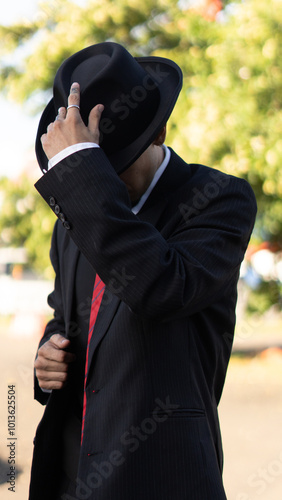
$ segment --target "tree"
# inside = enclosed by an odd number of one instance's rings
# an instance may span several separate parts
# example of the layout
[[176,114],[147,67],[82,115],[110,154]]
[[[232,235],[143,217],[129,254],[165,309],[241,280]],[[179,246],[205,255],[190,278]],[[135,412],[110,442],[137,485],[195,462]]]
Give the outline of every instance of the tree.
[[124,45],[135,55],[160,55],[174,60],[183,68],[184,78],[183,89],[170,121],[168,143],[188,161],[208,164],[223,171],[246,178],[254,189],[258,203],[258,214],[253,240],[259,242],[266,240],[282,243],[282,177],[279,172],[282,159],[282,109],[282,61],[280,54],[282,35],[281,27],[282,3],[278,0],[237,0],[233,2],[214,0],[179,0],[142,1],[136,0],[90,0],[82,7],[68,0],[54,0],[44,4],[32,22],[24,22],[10,27],[0,27],[1,40],[0,45],[2,54],[14,54],[22,46],[29,47],[29,53],[21,64],[8,64],[4,56],[1,66],[0,77],[1,85],[7,95],[22,102],[28,99],[31,103],[47,102],[50,94],[55,71],[66,57],[88,45],[107,40],[114,40]]
[[49,258],[50,237],[54,223],[56,218],[47,205],[36,191],[31,189],[31,181],[27,176],[23,175],[18,180],[11,180],[7,178],[1,178],[0,183],[0,246],[25,247],[28,259],[27,263],[27,267],[32,267],[34,270],[48,278],[52,277],[53,273]]

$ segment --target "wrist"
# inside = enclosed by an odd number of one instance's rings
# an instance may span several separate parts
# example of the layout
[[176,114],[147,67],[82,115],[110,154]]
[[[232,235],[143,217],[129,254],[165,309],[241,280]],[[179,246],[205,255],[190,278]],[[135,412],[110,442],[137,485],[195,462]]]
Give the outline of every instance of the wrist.
[[49,159],[48,166],[48,170],[49,170],[62,160],[74,153],[85,149],[98,147],[99,149],[99,144],[92,142],[82,142],[67,147]]

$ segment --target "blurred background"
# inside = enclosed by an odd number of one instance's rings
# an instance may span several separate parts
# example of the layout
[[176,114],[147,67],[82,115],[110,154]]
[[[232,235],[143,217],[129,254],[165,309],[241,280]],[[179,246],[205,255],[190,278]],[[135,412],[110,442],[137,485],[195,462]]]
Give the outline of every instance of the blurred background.
[[10,498],[7,481],[8,464],[7,397],[8,384],[15,384],[17,401],[16,416],[17,456],[16,500],[27,499],[33,436],[43,408],[33,400],[33,362],[38,342],[51,312],[46,303],[47,294],[52,290],[53,272],[49,262],[49,247],[55,217],[34,189],[33,184],[41,176],[34,152],[34,140],[40,114],[52,95],[52,82],[57,69],[65,58],[88,45],[108,40],[120,42],[135,56],[158,55],[172,59],[181,66],[184,76],[183,89],[169,123],[167,143],[188,162],[198,162],[246,179],[254,189],[258,204],[258,214],[253,235],[242,266],[239,287],[236,334],[224,392],[219,408],[225,458],[224,479],[228,500],[279,500],[282,492],[282,238],[282,4],[281,0],[178,0],[71,0],[52,0],[48,2],[10,0],[0,12],[0,361],[0,495],[3,500]]

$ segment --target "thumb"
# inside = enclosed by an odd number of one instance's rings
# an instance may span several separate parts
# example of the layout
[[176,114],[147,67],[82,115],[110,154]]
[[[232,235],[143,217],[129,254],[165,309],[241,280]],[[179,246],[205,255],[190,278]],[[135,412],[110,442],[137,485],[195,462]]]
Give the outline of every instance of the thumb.
[[66,338],[62,335],[58,333],[59,334],[56,334],[52,335],[51,339],[50,339],[57,349],[64,349],[69,346],[70,342],[70,340]]
[[89,115],[88,125],[88,129],[91,133],[93,137],[93,141],[97,144],[99,144],[100,135],[99,126],[100,121],[102,113],[105,107],[101,104],[97,104],[91,111]]

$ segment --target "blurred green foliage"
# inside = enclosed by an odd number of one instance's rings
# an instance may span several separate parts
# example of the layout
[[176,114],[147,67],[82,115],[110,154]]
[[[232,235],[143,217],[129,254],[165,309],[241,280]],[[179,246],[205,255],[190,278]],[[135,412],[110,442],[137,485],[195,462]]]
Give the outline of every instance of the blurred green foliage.
[[[221,2],[222,9],[213,21],[197,8],[197,2],[168,0],[88,0],[83,6],[69,0],[53,0],[40,4],[40,9],[31,21],[24,21],[13,26],[0,27],[0,86],[7,96],[20,102],[29,100],[35,110],[50,97],[55,72],[65,58],[88,45],[112,39],[126,46],[133,55],[160,55],[175,60],[183,70],[184,78],[183,89],[169,123],[167,142],[188,162],[199,162],[247,179],[254,189],[258,203],[258,216],[252,241],[259,242],[264,240],[282,242],[282,177],[280,171],[282,160],[282,59],[280,55],[282,38],[282,2],[278,0],[240,0]],[[32,207],[26,214],[17,213],[16,205],[10,215],[12,241],[24,241],[29,250],[30,261],[42,270],[46,268],[46,248],[54,218],[31,191],[30,185],[27,191]],[[0,214],[0,228],[10,221]],[[206,0],[206,6],[213,4],[221,5],[219,0]],[[26,55],[18,61],[17,55],[23,47]],[[18,222],[23,217],[26,221],[22,228]],[[38,219],[34,226],[30,221],[33,216]],[[5,180],[5,189],[9,191],[9,182]]]
[[53,271],[50,263],[49,256],[50,239],[54,223],[56,218],[47,205],[35,190],[30,180],[27,176],[23,175],[16,180],[5,178],[0,179],[0,246],[25,247],[28,259],[27,266],[47,278],[53,277]]
[[275,304],[280,310],[282,306],[281,302],[282,292],[282,284],[278,281],[271,280],[269,281],[263,281],[259,284],[257,288],[250,290],[248,296],[246,311],[248,315],[252,315],[253,313],[262,314],[269,310],[274,304]]

